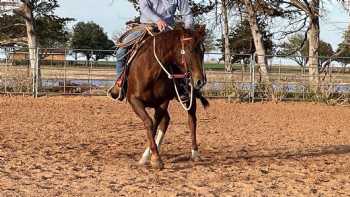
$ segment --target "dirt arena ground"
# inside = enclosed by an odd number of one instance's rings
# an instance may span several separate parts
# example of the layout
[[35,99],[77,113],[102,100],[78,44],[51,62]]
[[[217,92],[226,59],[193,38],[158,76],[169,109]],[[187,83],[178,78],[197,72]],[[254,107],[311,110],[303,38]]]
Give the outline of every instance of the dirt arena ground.
[[198,115],[199,120],[198,137],[202,161],[194,162],[186,160],[190,153],[190,135],[186,123],[186,115],[175,102],[170,107],[172,121],[161,151],[165,169],[159,172],[148,167],[139,168],[135,165],[144,150],[145,144],[145,133],[142,123],[125,103],[120,104],[103,97],[57,97],[33,99],[29,97],[0,97],[0,196],[179,196],[350,196],[350,108],[308,103],[262,103],[248,104],[228,103],[224,101],[211,101],[211,107],[206,111],[200,109]]

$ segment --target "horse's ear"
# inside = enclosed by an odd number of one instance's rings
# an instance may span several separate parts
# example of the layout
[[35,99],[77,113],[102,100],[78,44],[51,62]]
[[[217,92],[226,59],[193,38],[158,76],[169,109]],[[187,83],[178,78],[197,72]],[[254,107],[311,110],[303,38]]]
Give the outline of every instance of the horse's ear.
[[200,41],[204,41],[206,34],[206,25],[196,25],[194,29],[194,33],[197,40]]

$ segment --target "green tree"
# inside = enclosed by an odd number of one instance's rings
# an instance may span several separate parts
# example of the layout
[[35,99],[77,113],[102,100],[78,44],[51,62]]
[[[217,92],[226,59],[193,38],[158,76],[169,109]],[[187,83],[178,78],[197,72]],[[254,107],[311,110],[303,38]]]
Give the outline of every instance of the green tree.
[[[59,7],[58,0],[18,0],[13,2],[13,7],[2,11],[1,14],[10,13],[16,14],[12,17],[20,17],[7,21],[8,26],[1,28],[0,31],[6,34],[14,28],[21,27],[16,23],[11,25],[12,21],[18,22],[20,18],[25,26],[26,39],[20,41],[21,45],[25,41],[27,44],[27,48],[29,52],[29,63],[31,68],[38,67],[38,73],[35,72],[31,73],[37,81],[39,90],[41,87],[41,76],[40,61],[36,61],[38,56],[37,49],[40,44],[47,43],[45,44],[57,43],[57,39],[54,43],[51,38],[56,36],[62,32],[57,32],[57,25],[53,25],[56,27],[50,32],[51,29],[46,25],[52,24],[54,20],[56,24],[60,24],[59,27],[64,27],[67,21],[72,20],[68,18],[63,18],[59,17],[54,14],[55,9]],[[11,35],[4,43],[9,42],[13,45],[18,44],[17,40],[15,40],[19,38],[12,38],[18,36],[22,37],[24,31],[17,30],[12,32],[17,32],[21,35]],[[59,41],[63,41],[60,37]],[[11,18],[8,15],[7,19]],[[36,95],[37,91],[33,94]],[[52,42],[48,42],[50,39]]]
[[[230,49],[231,57],[231,63],[235,63],[243,59],[243,60],[247,60],[248,55],[252,54],[256,51],[253,38],[250,27],[249,21],[247,20],[243,20],[235,26],[231,28],[229,36]],[[272,40],[272,35],[268,30],[268,25],[260,21],[259,26],[262,31],[263,38],[262,38],[264,46],[266,49],[268,54],[273,54],[274,48],[274,46]],[[219,46],[222,52],[224,49],[224,44],[222,39],[218,39],[218,48]]]
[[43,17],[38,17],[35,22],[36,25],[38,41],[39,47],[44,48],[61,48],[66,46],[69,39],[69,32],[67,28],[66,29],[67,22],[71,21],[74,19],[66,18],[61,18],[54,16],[41,16]]
[[350,64],[350,47],[345,45],[340,45],[339,47],[339,51],[340,49],[341,51],[338,58],[337,56],[336,59],[336,60],[341,63],[342,63],[343,67],[346,68],[344,67],[348,64]]
[[338,45],[338,49],[336,53],[337,55],[337,61],[341,62],[342,63],[344,67],[348,64],[350,63],[350,29],[349,29],[344,32],[343,39],[344,39],[343,42]]
[[[281,50],[279,52],[280,55],[285,55],[290,59],[294,61],[303,68],[307,63],[309,59],[309,44],[305,39],[304,35],[300,34],[296,34],[292,36],[285,42],[280,46]],[[331,57],[334,53],[331,44],[328,43],[321,40],[320,41],[318,52],[319,56],[320,56],[319,67],[326,61],[327,61],[327,57]]]
[[10,46],[16,44],[14,43],[19,43],[23,45],[25,44],[26,38],[26,28],[23,19],[16,15],[4,14],[0,16],[0,46]]
[[283,55],[294,61],[299,65],[302,67],[303,67],[306,65],[307,61],[308,51],[306,45],[305,47],[305,42],[304,35],[300,34],[296,34],[288,38],[288,40],[280,45],[281,50],[277,53],[280,55]]
[[[28,6],[32,9],[33,21],[33,28],[35,36],[36,43],[38,47],[45,48],[64,47],[69,38],[69,34],[66,25],[68,22],[74,20],[70,18],[60,17],[54,15],[55,9],[59,7],[58,3],[54,0],[44,1],[32,0],[28,2]],[[15,11],[16,14],[9,14],[5,13],[0,16],[0,45],[10,45],[19,44],[24,45],[26,40],[27,35],[26,28],[25,17],[22,9],[21,11]]]
[[[93,55],[96,60],[101,59],[107,56],[112,54],[114,52],[108,51],[100,51],[103,50],[112,50],[115,45],[108,37],[106,33],[104,32],[102,27],[93,22],[78,22],[73,28],[73,33],[71,43],[71,47],[75,49],[83,49],[85,50],[75,50],[76,53],[83,53],[86,57],[89,61]],[[91,51],[86,49],[91,49]]]

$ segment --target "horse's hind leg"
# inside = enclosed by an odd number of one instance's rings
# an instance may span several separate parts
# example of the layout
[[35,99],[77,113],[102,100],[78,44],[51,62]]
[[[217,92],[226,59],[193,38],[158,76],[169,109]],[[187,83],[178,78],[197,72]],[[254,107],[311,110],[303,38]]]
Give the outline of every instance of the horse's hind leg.
[[197,142],[196,135],[197,124],[196,109],[196,101],[194,98],[192,107],[188,112],[188,121],[189,127],[191,131],[192,144],[191,159],[193,160],[197,160],[199,159],[199,155]]
[[[169,114],[167,110],[169,102],[167,102],[163,104],[155,110],[154,120],[153,124],[156,132],[158,126],[158,129],[157,136],[155,141],[158,149],[158,152],[160,152],[160,147],[162,143],[164,136],[169,124],[170,118]],[[147,147],[142,156],[142,157],[139,162],[140,165],[145,165],[149,160],[151,155],[151,151],[149,147]]]
[[141,119],[144,123],[147,133],[148,144],[153,154],[152,153],[151,159],[151,163],[152,167],[156,168],[161,169],[163,168],[163,164],[159,155],[156,144],[154,139],[155,135],[155,126],[152,121],[152,120],[146,111],[145,108],[144,104],[142,102],[135,98],[130,98],[129,102],[132,106],[132,107],[135,112]]

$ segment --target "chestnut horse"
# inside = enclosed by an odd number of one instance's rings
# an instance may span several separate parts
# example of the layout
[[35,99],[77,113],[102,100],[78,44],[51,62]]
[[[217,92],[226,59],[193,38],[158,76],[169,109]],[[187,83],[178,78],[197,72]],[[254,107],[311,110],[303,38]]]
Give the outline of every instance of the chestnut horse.
[[[145,165],[151,158],[151,164],[153,168],[163,169],[163,164],[159,152],[161,143],[169,124],[170,118],[168,111],[168,106],[170,101],[175,98],[177,90],[175,80],[184,80],[185,77],[190,82],[189,86],[193,87],[190,97],[194,98],[187,102],[188,123],[191,131],[192,143],[192,159],[196,159],[199,155],[196,137],[196,98],[199,98],[205,108],[209,105],[208,101],[201,95],[200,90],[206,83],[206,79],[203,67],[204,48],[203,43],[205,35],[205,27],[201,26],[190,32],[181,28],[151,36],[146,39],[144,45],[140,49],[132,62],[128,73],[127,90],[126,96],[134,111],[142,120],[147,131],[148,146],[139,162],[140,165]],[[152,119],[146,110],[146,107],[155,108],[155,113]]]

